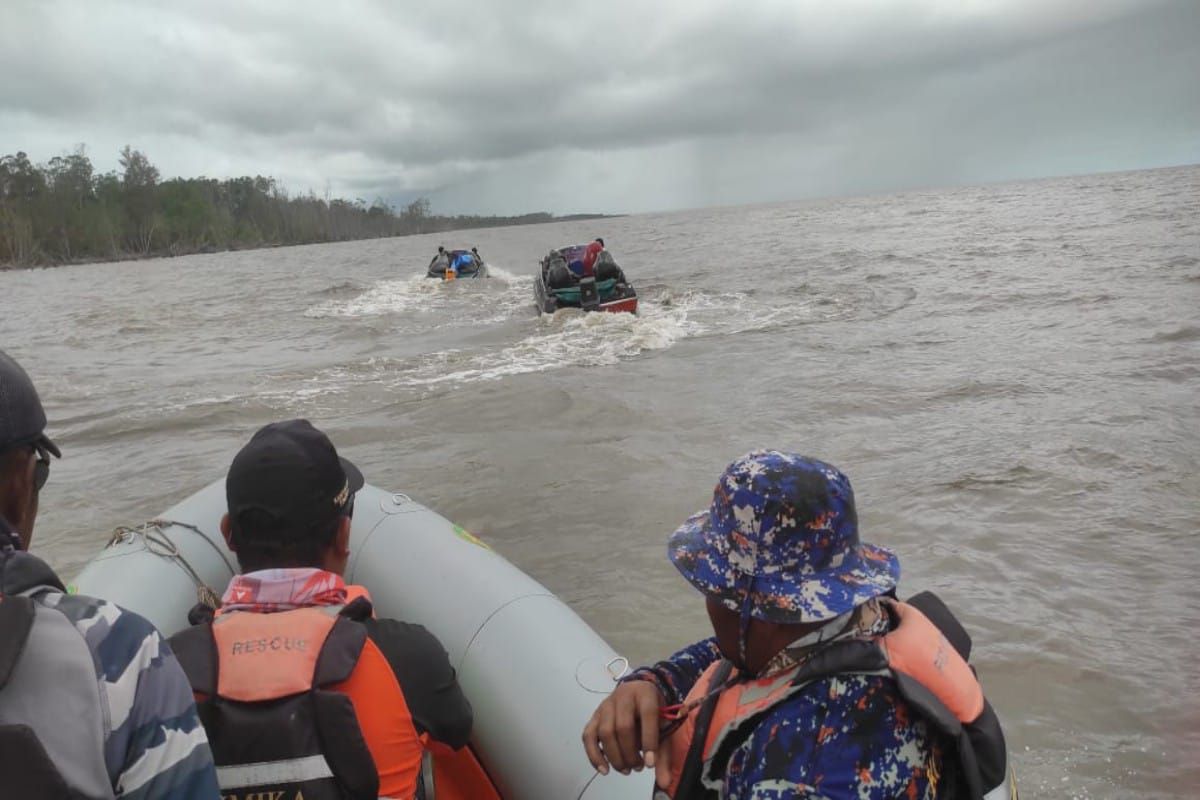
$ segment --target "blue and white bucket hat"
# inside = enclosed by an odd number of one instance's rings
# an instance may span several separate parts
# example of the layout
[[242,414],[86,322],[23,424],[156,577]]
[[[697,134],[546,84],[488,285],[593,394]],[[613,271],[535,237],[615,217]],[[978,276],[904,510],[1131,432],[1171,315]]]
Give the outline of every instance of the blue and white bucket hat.
[[728,609],[771,623],[812,623],[830,620],[896,587],[900,571],[898,559],[890,550],[860,542],[853,490],[847,477],[839,469],[818,460],[775,450],[755,450],[729,464],[717,483],[710,508],[691,516],[668,540],[668,556],[683,576],[701,592],[722,602]]

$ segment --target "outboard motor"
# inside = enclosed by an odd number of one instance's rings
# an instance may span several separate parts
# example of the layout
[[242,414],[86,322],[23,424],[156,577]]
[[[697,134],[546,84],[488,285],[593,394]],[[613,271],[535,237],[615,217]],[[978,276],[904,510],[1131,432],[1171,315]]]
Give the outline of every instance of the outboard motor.
[[585,310],[598,310],[600,305],[600,300],[595,277],[586,277],[581,279],[579,283],[580,299],[580,306]]

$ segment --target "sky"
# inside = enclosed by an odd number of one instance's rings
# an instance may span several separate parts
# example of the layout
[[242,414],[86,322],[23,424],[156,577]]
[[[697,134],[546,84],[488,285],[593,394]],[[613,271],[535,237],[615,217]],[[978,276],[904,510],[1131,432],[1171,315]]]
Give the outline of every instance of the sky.
[[85,143],[98,171],[112,170],[125,143],[143,151],[166,177],[271,175],[292,192],[398,203],[424,195],[437,213],[633,212],[762,202],[1196,163],[1200,162],[1200,0],[607,0],[598,3],[561,0],[376,0],[204,0],[200,2],[0,0],[0,155],[24,151],[39,164]]

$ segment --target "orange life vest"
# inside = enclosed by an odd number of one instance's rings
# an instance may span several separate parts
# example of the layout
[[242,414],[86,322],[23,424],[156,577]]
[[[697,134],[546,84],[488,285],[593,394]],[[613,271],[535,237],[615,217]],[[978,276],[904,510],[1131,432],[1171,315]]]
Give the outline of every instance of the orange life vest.
[[[928,592],[905,603],[883,600],[900,621],[891,632],[871,640],[850,640],[834,644],[803,665],[761,679],[737,681],[704,702],[699,702],[734,671],[728,661],[713,662],[695,683],[684,702],[701,704],[669,739],[672,773],[668,790],[655,792],[655,800],[690,800],[719,796],[726,760],[764,712],[805,689],[814,682],[840,674],[885,675],[896,681],[902,696],[921,717],[954,742],[960,764],[961,788],[939,796],[970,798],[974,800],[1009,800],[1017,797],[999,721],[985,698],[972,668],[942,632],[943,624],[965,634],[944,605]],[[940,623],[936,626],[920,608],[930,611]],[[702,729],[703,743],[696,741]]]
[[274,800],[344,800],[348,798],[414,798],[417,794],[424,749],[395,673],[362,624],[340,612],[365,605],[309,607],[274,613],[232,611],[173,637],[172,644],[196,695],[198,709],[212,748],[223,800],[267,798]]

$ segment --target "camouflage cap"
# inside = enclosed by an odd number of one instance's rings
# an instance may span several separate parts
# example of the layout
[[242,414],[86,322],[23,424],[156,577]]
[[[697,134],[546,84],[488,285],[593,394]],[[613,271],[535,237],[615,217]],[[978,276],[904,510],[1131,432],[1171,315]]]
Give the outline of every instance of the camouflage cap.
[[668,555],[678,570],[696,588],[737,612],[750,603],[750,616],[773,623],[808,623],[830,620],[897,586],[900,569],[897,557],[886,548],[860,543],[853,491],[847,477],[835,467],[815,459],[775,450],[756,450],[732,462],[716,484],[711,507],[692,516],[668,539]]

